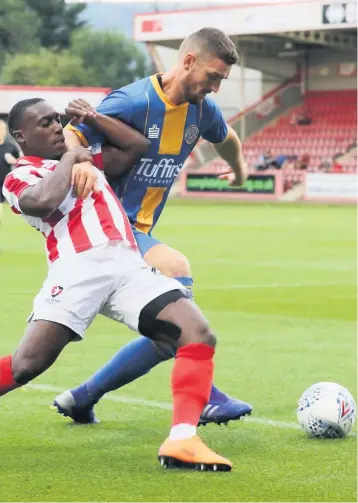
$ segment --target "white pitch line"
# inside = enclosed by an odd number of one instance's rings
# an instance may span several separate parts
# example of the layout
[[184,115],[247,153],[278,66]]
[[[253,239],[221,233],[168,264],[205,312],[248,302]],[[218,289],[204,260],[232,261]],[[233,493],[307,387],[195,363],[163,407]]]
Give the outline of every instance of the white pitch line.
[[[114,402],[125,403],[171,411],[173,405],[167,402],[162,402],[147,400],[140,398],[132,398],[111,394],[103,396],[104,399]],[[244,421],[284,429],[301,429],[298,424],[291,422],[280,421],[250,416],[246,416]],[[29,383],[24,387],[42,392],[49,392],[60,393],[64,391],[63,389],[55,386],[44,384],[35,384]]]
[[271,267],[293,269],[297,270],[302,269],[325,270],[337,272],[344,272],[356,274],[357,267],[355,263],[348,264],[347,261],[339,263],[338,261],[333,262],[323,261],[317,262],[311,261],[296,261],[292,262],[286,261],[266,261],[254,260],[250,261],[228,258],[202,259],[198,260],[198,263],[202,264],[235,265],[240,266],[240,265],[256,267],[266,267],[273,268]]
[[[113,395],[104,395],[104,399],[115,402],[133,404],[166,410],[172,410],[172,406],[170,403],[147,400],[140,398],[129,398],[123,396]],[[38,391],[45,392],[50,392],[61,393],[66,390],[61,388],[46,384],[40,385],[30,383],[25,386],[25,388],[30,388]]]
[[[245,289],[284,288],[296,288],[307,287],[330,286],[357,286],[357,282],[344,282],[341,281],[337,282],[308,282],[286,283],[275,283],[253,284],[235,284],[211,285],[205,286],[198,284],[195,288],[195,290],[210,290]],[[22,290],[21,292],[15,291],[11,292],[7,292],[7,295],[17,296],[33,294],[33,296],[36,292],[29,290]]]
[[254,284],[236,284],[214,285],[204,286],[198,285],[197,290],[217,290],[236,289],[273,288],[295,288],[306,287],[329,286],[353,286],[357,283],[349,282],[325,282],[327,283],[319,282],[299,282],[295,283],[276,283]]

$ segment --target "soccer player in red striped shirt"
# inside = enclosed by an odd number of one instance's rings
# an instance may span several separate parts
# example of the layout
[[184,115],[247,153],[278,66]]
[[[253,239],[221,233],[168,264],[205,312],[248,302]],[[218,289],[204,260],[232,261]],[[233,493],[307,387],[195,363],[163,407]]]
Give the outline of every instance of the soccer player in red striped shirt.
[[[213,359],[216,340],[199,308],[186,297],[183,286],[176,280],[157,273],[144,262],[138,250],[128,218],[102,172],[93,166],[91,153],[83,147],[67,152],[59,116],[51,106],[42,99],[22,101],[15,105],[9,115],[9,130],[26,154],[18,161],[16,170],[6,177],[4,184],[4,194],[13,210],[44,235],[46,242],[49,272],[42,288],[34,300],[33,311],[24,337],[15,353],[0,358],[0,396],[27,383],[50,367],[69,342],[82,339],[86,330],[98,313],[120,322],[154,340],[163,338],[170,341],[178,347],[172,374],[173,416],[170,435],[160,448],[158,458],[162,465],[225,471],[231,471],[231,462],[209,449],[196,434],[196,427],[202,410],[209,398],[213,375]],[[123,124],[118,123],[121,130],[117,137],[124,137],[128,155],[130,142],[140,150],[146,147],[147,140]],[[100,116],[97,121],[111,121]]]

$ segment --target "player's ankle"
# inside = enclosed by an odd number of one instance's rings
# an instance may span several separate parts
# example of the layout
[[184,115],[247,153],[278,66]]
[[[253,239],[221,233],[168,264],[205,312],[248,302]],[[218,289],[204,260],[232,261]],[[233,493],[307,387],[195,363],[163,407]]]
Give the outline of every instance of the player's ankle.
[[186,423],[182,423],[172,426],[169,437],[170,440],[181,440],[194,437],[196,434],[196,427],[197,426]]

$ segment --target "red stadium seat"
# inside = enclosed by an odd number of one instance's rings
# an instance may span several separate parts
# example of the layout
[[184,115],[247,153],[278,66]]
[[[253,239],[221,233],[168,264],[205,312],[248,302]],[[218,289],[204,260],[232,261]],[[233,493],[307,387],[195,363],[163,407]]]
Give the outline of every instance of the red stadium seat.
[[[309,170],[318,170],[322,161],[333,156],[338,153],[344,153],[355,141],[357,122],[357,96],[355,90],[336,90],[332,91],[310,91],[305,95],[304,103],[312,117],[312,123],[308,125],[301,125],[291,124],[292,118],[301,110],[301,106],[289,111],[288,115],[280,117],[274,125],[270,125],[254,135],[245,142],[244,149],[251,152],[250,160],[257,161],[259,156],[269,149],[273,155],[295,155],[299,157],[305,154],[310,156]],[[351,172],[356,170],[356,158],[343,165],[344,170]]]

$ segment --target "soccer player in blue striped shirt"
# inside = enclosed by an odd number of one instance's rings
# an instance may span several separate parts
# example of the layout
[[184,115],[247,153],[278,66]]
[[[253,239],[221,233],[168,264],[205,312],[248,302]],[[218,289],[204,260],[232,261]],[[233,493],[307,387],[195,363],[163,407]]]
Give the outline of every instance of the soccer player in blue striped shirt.
[[[111,185],[129,217],[140,250],[146,262],[166,275],[177,278],[188,290],[188,296],[192,296],[192,278],[189,261],[183,254],[161,242],[151,234],[163,210],[173,183],[199,139],[203,138],[213,144],[220,156],[227,161],[233,172],[227,175],[233,184],[241,185],[247,177],[247,168],[243,157],[241,143],[234,130],[227,125],[218,106],[208,95],[219,90],[222,80],[227,78],[232,65],[238,62],[238,55],[233,43],[225,33],[213,28],[204,28],[187,37],[180,46],[177,65],[167,73],[150,76],[110,93],[97,108],[98,113],[115,117],[136,129],[150,140],[150,146],[146,154],[130,171],[111,181]],[[77,388],[60,395],[54,400],[58,410],[78,422],[96,422],[92,406],[107,392],[117,389],[147,373],[157,364],[174,356],[175,348],[140,337],[125,346],[101,369],[86,382]],[[67,113],[74,118],[72,125],[67,126],[67,141],[70,147],[81,144],[92,148],[93,153],[100,151],[101,146],[107,139],[91,126],[91,114],[96,113],[82,100],[77,100],[67,108]],[[213,386],[209,403],[202,412],[201,423],[226,423],[239,418],[251,412],[251,406],[247,403],[230,397]]]

